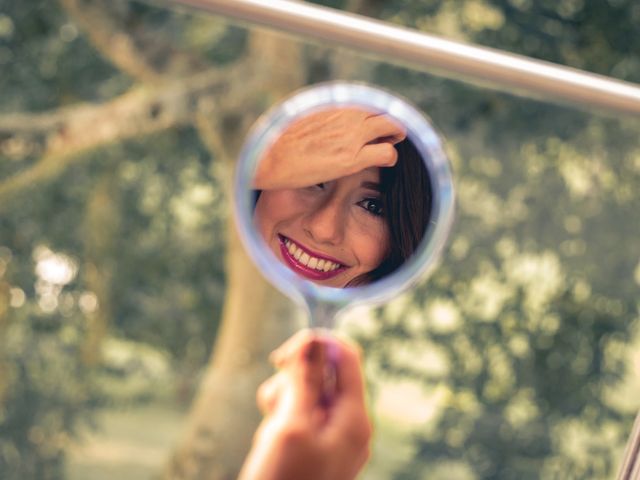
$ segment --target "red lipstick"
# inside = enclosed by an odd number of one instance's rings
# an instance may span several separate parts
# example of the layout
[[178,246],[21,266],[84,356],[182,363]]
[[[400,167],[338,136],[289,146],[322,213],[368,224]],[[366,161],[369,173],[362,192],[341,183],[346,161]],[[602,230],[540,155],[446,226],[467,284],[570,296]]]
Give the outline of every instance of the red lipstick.
[[[308,279],[318,281],[326,280],[334,277],[341,273],[348,267],[342,264],[337,260],[322,254],[320,254],[313,252],[301,245],[286,237],[279,235],[281,255],[286,265],[295,272]],[[299,262],[289,251],[285,243],[285,240],[292,242],[299,248],[305,252],[310,256],[341,265],[337,268],[326,272],[309,267]]]

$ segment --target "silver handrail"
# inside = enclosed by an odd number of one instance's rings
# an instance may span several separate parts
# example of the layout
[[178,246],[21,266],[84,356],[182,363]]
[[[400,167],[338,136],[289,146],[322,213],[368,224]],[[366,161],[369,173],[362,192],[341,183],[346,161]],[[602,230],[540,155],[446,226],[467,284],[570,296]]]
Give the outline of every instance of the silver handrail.
[[540,99],[570,103],[578,107],[592,107],[618,113],[640,114],[640,86],[575,69],[497,50],[449,40],[410,29],[325,7],[289,0],[161,0],[165,3],[185,6],[277,29],[384,56],[386,61],[407,63],[413,68],[424,69],[441,76],[456,78],[461,76],[473,81],[480,81],[488,87]]

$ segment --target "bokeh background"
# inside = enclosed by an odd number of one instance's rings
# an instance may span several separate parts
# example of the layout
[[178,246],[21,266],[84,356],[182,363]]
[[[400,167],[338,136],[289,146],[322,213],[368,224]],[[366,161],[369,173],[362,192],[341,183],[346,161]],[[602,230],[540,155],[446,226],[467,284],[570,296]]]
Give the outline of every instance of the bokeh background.
[[[0,476],[3,480],[147,478],[207,480],[235,478],[259,418],[254,405],[255,387],[271,373],[265,355],[305,322],[299,311],[264,282],[243,254],[229,217],[229,189],[235,158],[249,126],[267,108],[300,86],[336,79],[367,81],[405,96],[431,117],[448,141],[458,195],[458,215],[451,243],[434,277],[377,310],[360,308],[345,317],[340,329],[363,345],[376,435],[373,458],[362,479],[478,480],[483,479],[613,479],[640,400],[639,306],[640,302],[640,120],[512,96],[462,80],[443,79],[431,72],[216,17],[123,0],[0,0]],[[455,39],[473,42],[640,83],[640,4],[635,0],[328,0],[315,2]]]

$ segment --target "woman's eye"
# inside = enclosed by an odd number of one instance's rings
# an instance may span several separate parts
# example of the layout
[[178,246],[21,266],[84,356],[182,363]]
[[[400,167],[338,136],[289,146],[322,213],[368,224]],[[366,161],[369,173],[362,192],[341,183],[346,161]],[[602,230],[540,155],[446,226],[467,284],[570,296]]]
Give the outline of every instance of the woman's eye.
[[320,183],[306,187],[309,190],[325,190],[326,186],[326,184],[324,183]]
[[359,206],[369,213],[376,216],[382,216],[383,212],[381,199],[371,198],[365,198],[358,203]]

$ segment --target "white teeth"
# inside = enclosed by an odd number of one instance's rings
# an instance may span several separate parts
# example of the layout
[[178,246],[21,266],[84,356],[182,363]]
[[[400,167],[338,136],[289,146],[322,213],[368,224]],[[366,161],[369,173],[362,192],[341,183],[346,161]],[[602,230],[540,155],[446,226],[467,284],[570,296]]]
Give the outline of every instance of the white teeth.
[[309,268],[324,272],[332,271],[340,268],[340,264],[335,263],[325,259],[321,259],[311,256],[305,252],[294,243],[288,239],[284,239],[285,246],[290,255],[294,257],[299,263]]

